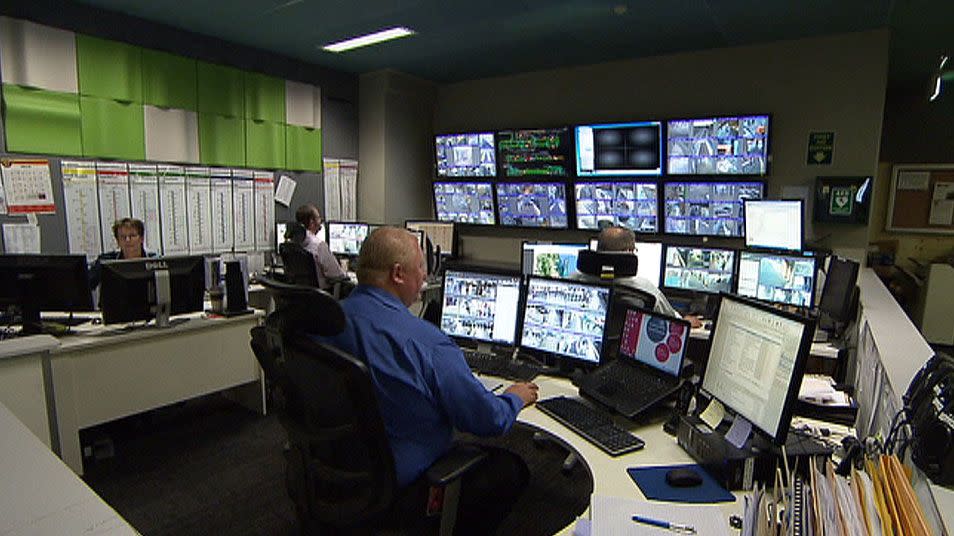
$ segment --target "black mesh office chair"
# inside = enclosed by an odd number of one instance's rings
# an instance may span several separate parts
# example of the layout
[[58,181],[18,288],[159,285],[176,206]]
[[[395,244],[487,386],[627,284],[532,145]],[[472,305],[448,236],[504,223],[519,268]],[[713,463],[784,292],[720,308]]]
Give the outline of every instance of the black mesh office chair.
[[[291,284],[319,288],[319,281],[314,256],[302,246],[305,238],[305,227],[299,223],[289,223],[286,229],[286,241],[279,245],[279,251],[284,268],[284,281]],[[343,299],[350,293],[354,286],[346,276],[342,278],[328,280],[329,290],[336,299]]]
[[[307,334],[333,335],[344,329],[346,320],[338,302],[330,294],[315,288],[291,285],[263,279],[262,283],[273,296],[277,309],[267,317],[265,325],[252,328],[251,346],[270,384],[269,403],[289,435],[286,451],[286,486],[305,534],[370,534],[382,531],[416,534],[434,530],[436,523],[424,517],[425,503],[417,504],[397,487],[393,459],[368,368],[361,361],[331,346],[313,341]],[[487,455],[477,447],[458,447],[436,462],[426,473],[429,485],[443,491],[443,507],[440,511],[440,534],[452,534],[460,488],[460,477]]]

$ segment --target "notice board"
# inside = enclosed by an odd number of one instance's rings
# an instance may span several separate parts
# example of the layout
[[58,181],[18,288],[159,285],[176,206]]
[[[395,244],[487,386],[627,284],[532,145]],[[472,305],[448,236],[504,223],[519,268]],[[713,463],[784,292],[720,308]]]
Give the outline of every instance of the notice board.
[[944,234],[954,234],[954,164],[898,164],[893,167],[886,228],[888,231]]

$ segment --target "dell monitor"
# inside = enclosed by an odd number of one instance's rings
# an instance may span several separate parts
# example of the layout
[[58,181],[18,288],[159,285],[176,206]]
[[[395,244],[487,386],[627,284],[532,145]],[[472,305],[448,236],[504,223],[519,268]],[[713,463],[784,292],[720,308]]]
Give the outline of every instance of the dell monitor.
[[633,176],[659,176],[662,170],[661,157],[661,123],[657,121],[580,125],[575,128],[576,150],[576,169],[578,177]]
[[494,136],[493,132],[474,132],[476,133],[442,134],[435,136],[436,163],[437,177],[495,177],[497,172]]
[[496,224],[492,184],[488,182],[444,182],[440,181],[433,184],[436,218],[442,222],[452,222],[473,224],[490,225]]
[[498,163],[501,169],[501,176],[507,178],[567,177],[572,169],[571,148],[572,141],[569,127],[558,128],[545,128],[506,130],[497,133]]
[[681,246],[666,245],[664,249],[663,288],[710,293],[731,292],[733,288],[735,269],[735,251],[730,250]]
[[667,174],[700,176],[711,175],[742,175],[763,176],[767,174],[769,155],[769,115],[746,115],[672,120],[667,123]]
[[514,274],[469,270],[446,270],[443,280],[443,301],[440,323],[441,328],[446,334],[459,340],[474,342],[488,352],[491,344],[514,346],[516,342],[521,284],[521,276]]
[[541,182],[498,182],[496,186],[499,215],[499,224],[503,226],[524,227],[532,227],[566,229],[568,225],[566,194],[566,187],[565,183]]
[[702,381],[701,391],[720,401],[779,445],[785,442],[809,353],[814,330],[814,321],[810,318],[778,310],[772,306],[743,298],[724,294],[721,298],[710,338],[711,346]]
[[618,226],[628,228],[638,233],[656,233],[658,229],[658,203],[656,182],[637,182],[614,181],[610,182],[576,182],[575,187],[575,200],[577,229],[595,230],[610,226]]
[[40,319],[40,311],[56,311],[73,312],[94,310],[90,287],[86,257],[82,255],[44,255],[10,254],[0,256],[0,306],[16,306],[20,312],[23,335],[39,333],[43,331]]
[[157,327],[169,326],[169,316],[199,311],[203,309],[205,286],[205,262],[202,256],[164,257],[109,261],[102,262],[102,277],[99,302],[105,324],[127,323],[155,318]]
[[455,247],[455,226],[453,222],[446,222],[415,220],[407,220],[405,223],[405,228],[413,231],[423,231],[425,235],[426,239],[430,240],[433,247],[440,249],[440,253],[442,257],[449,257],[453,256]]
[[587,248],[587,244],[581,243],[560,243],[523,241],[521,248],[521,271],[524,276],[531,275],[565,279],[570,277],[576,271],[576,264],[579,251]]
[[816,178],[813,215],[813,221],[824,223],[867,224],[874,181],[872,176],[847,177],[841,176],[832,177],[820,176]]
[[859,263],[833,256],[829,261],[826,277],[819,304],[820,321],[835,331],[840,331],[838,328],[847,324],[854,320],[854,309],[857,299],[856,284],[860,267]]
[[566,365],[592,367],[600,364],[605,327],[610,300],[611,288],[605,285],[549,279],[533,276],[529,278],[523,316],[523,326],[520,344],[522,349],[540,353],[547,357],[555,357]]
[[664,194],[663,213],[666,233],[683,235],[739,237],[743,236],[743,202],[747,199],[761,199],[764,194],[764,183],[759,181],[738,182],[734,181],[666,181],[663,186]]
[[803,200],[748,200],[744,201],[745,241],[746,247],[776,249],[798,251],[802,250],[803,234]]
[[775,303],[811,308],[813,304],[816,266],[815,256],[794,255],[749,251],[741,251],[738,272],[738,294]]
[[354,257],[359,254],[361,246],[370,232],[370,225],[366,223],[354,222],[327,222],[326,226],[328,234],[327,242],[330,250],[333,254],[343,256]]

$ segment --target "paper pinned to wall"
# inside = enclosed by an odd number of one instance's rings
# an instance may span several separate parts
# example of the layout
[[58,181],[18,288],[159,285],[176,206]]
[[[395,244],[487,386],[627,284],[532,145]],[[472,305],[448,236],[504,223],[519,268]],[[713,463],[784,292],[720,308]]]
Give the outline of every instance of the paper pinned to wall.
[[296,181],[285,175],[281,175],[278,182],[274,196],[275,201],[289,208],[295,190],[297,185]]
[[341,187],[340,189],[341,201],[341,216],[344,221],[357,221],[356,200],[356,188],[358,173],[358,162],[353,160],[341,160],[339,175]]
[[62,161],[61,165],[69,254],[85,254],[89,260],[95,259],[103,250],[100,233],[95,166],[94,162],[72,161]]
[[41,254],[40,229],[38,225],[29,223],[3,223],[2,228],[4,247],[4,252],[8,254]]
[[174,166],[160,165],[158,168],[160,196],[160,209],[162,248],[164,255],[183,255],[188,254],[188,233],[186,207],[186,186],[185,171],[182,166]]
[[342,220],[340,198],[341,185],[340,180],[340,161],[336,159],[324,159],[323,163],[324,195],[324,219],[327,221],[333,221]]
[[232,252],[233,244],[233,224],[232,173],[230,168],[212,168],[210,172],[212,203],[212,248],[214,253]]
[[954,220],[954,182],[935,182],[929,218],[929,223],[933,225],[951,225]]
[[50,214],[55,213],[55,207],[49,161],[42,159],[0,159],[5,201],[8,213],[12,215],[32,213],[41,214]]
[[210,170],[205,167],[187,167],[186,171],[186,210],[189,233],[189,250],[192,255],[212,253],[211,191]]
[[7,208],[5,192],[3,186],[3,182],[4,181],[0,180],[0,215],[6,215],[8,212],[8,208]]
[[274,249],[276,243],[274,235],[275,229],[274,206],[275,201],[274,192],[274,173],[266,171],[254,171],[254,191],[255,207],[254,212],[256,220],[255,225],[255,249],[259,251]]
[[156,165],[130,164],[129,170],[131,215],[144,223],[145,233],[143,246],[147,252],[161,252],[161,235],[159,209],[159,197],[158,178]]
[[234,251],[240,252],[254,251],[255,243],[254,185],[254,174],[252,170],[240,169],[233,169],[232,174],[233,178],[232,183],[234,224]]
[[930,172],[926,171],[899,171],[897,181],[897,190],[907,190],[924,191],[928,190],[930,181]]

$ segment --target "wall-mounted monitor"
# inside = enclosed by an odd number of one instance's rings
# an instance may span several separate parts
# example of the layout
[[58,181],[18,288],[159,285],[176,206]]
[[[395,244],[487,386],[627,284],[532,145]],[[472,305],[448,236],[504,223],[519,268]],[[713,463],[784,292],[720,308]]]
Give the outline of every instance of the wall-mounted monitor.
[[743,200],[748,199],[761,199],[764,195],[764,183],[760,181],[666,181],[663,186],[664,192],[663,214],[666,233],[687,235],[741,237],[744,231],[743,218]]
[[803,202],[800,198],[793,200],[748,200],[744,201],[745,241],[746,247],[790,250],[797,251],[802,250],[803,234]]
[[496,187],[499,212],[499,224],[505,226],[553,228],[564,229],[568,227],[568,222],[566,196],[566,187],[565,183],[541,182],[497,182]]
[[661,159],[661,123],[656,120],[646,122],[637,122],[583,125],[575,127],[576,151],[576,172],[579,177],[605,176],[660,175],[662,170]]
[[580,250],[589,248],[587,244],[581,243],[560,243],[523,241],[521,248],[521,270],[523,275],[531,275],[558,278],[569,278],[576,270],[577,258]]
[[820,176],[816,178],[813,214],[814,222],[857,224],[867,224],[874,178],[870,176],[848,177],[826,177]]
[[667,288],[708,293],[731,292],[733,287],[735,268],[735,251],[730,250],[681,246],[666,245],[664,249],[663,288]]
[[569,127],[549,128],[506,130],[497,133],[498,163],[501,169],[501,176],[508,178],[562,177],[570,175],[571,165],[571,136]]
[[439,221],[491,225],[496,223],[493,198],[493,185],[489,182],[459,182],[439,181],[433,183],[436,216]]
[[577,182],[575,186],[576,216],[577,228],[581,229],[594,230],[609,226],[619,226],[628,228],[638,233],[656,233],[658,229],[658,203],[657,190],[658,186],[656,182],[641,182],[614,181],[610,182]]
[[438,177],[495,177],[497,172],[496,165],[496,153],[493,132],[478,133],[440,134],[435,136],[436,164]]
[[768,115],[731,116],[670,120],[667,124],[667,175],[755,175],[762,176],[767,174],[769,154],[769,129],[770,123]]
[[357,256],[364,241],[370,232],[370,225],[366,223],[356,222],[327,222],[327,226],[328,238],[327,242],[332,253],[336,255],[351,256]]
[[813,304],[816,269],[816,260],[814,256],[787,255],[746,251],[741,251],[738,274],[738,294],[772,302],[810,308]]

